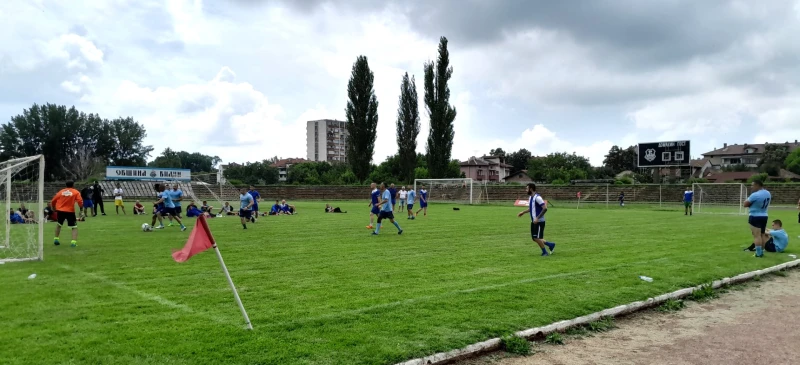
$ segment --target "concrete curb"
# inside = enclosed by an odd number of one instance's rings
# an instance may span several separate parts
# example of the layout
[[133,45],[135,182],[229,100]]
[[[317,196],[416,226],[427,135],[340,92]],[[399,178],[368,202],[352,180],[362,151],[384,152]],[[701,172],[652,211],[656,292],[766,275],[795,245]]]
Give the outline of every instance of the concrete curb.
[[[607,309],[587,315],[568,320],[556,322],[549,325],[523,330],[515,333],[515,335],[529,339],[534,338],[542,338],[550,333],[562,331],[575,326],[587,324],[605,317],[616,317],[656,306],[670,299],[679,299],[688,296],[704,286],[700,285],[695,287],[686,288],[651,298]],[[395,365],[441,365],[467,358],[474,357],[482,353],[500,350],[502,345],[501,338],[493,338],[488,340],[469,345],[463,348],[435,354],[403,362]],[[726,285],[738,283],[750,280],[755,277],[790,268],[800,266],[800,260],[795,260],[771,267],[742,274],[729,278],[713,281],[712,286],[715,290]]]

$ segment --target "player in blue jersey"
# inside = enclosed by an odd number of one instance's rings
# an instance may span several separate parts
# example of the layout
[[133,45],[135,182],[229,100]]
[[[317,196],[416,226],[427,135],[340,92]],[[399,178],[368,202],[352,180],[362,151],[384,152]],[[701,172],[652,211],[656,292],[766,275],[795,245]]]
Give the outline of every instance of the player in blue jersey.
[[428,193],[426,189],[425,191],[425,185],[421,183],[421,189],[420,187],[419,193],[420,209],[415,213],[415,217],[421,211],[423,211],[423,215],[425,216],[427,215],[428,199]]
[[683,200],[685,208],[685,215],[692,215],[693,193],[693,191],[688,187],[687,187],[684,193]]
[[252,209],[253,214],[251,216],[251,222],[254,223],[256,222],[258,215],[259,208],[259,204],[258,203],[260,202],[261,198],[260,194],[255,190],[255,186],[250,184],[248,193],[253,197],[254,201],[254,203]]
[[415,201],[416,196],[416,192],[412,189],[407,192],[407,211],[408,219],[414,220],[415,218],[413,209]]
[[246,188],[240,188],[240,207],[239,214],[243,228],[243,229],[247,229],[246,223],[251,219],[252,210],[251,210],[255,202],[252,196],[248,192]]
[[391,196],[391,203],[393,210],[396,208],[397,190],[395,186],[396,185],[392,183],[388,188],[387,190],[388,190]]
[[[545,214],[547,211],[547,203],[536,191],[536,185],[533,183],[529,183],[526,189],[529,196],[528,204],[529,208],[517,214],[519,218],[529,212],[531,220],[531,236],[534,242],[536,242],[540,248],[542,252],[541,256],[548,256],[554,251],[555,243],[546,241],[544,240],[545,222]],[[549,254],[547,248],[551,249]]]
[[381,183],[380,187],[381,195],[381,199],[379,203],[381,208],[379,214],[376,228],[372,235],[378,235],[380,231],[382,220],[389,219],[392,224],[398,229],[398,235],[402,235],[403,231],[399,225],[394,219],[393,211],[393,207],[391,204],[391,192],[387,188],[385,183]]
[[375,183],[371,183],[370,187],[371,189],[371,200],[369,206],[371,207],[370,214],[370,224],[365,228],[370,229],[374,229],[373,222],[375,217],[379,215],[380,211],[379,204],[378,206],[379,200],[380,194],[381,194],[377,187]]
[[[766,232],[769,238],[764,245],[764,250],[768,252],[774,252],[783,253],[788,245],[789,238],[787,232],[783,229],[781,220],[774,220],[772,223],[772,229]],[[745,251],[755,251],[755,244],[752,244],[751,246],[745,249]]]
[[[159,199],[155,204],[163,204],[163,210],[158,214],[162,216],[166,215],[178,222],[181,228],[181,232],[186,230],[186,226],[182,224],[181,218],[176,215],[175,205],[172,199],[172,192],[167,189],[166,185],[158,185],[160,190]],[[163,220],[161,226],[155,228],[163,230]]]
[[[183,193],[178,184],[173,184],[171,191],[168,186],[166,191],[170,196],[172,201],[175,206],[175,216],[180,218],[182,213],[182,209],[181,202],[183,197]],[[169,222],[168,226],[173,226],[173,217],[169,215]]]
[[763,249],[768,237],[766,234],[766,228],[768,221],[768,210],[771,199],[771,194],[763,188],[763,184],[759,179],[752,182],[752,193],[744,203],[743,206],[749,208],[749,223],[755,246],[755,257],[763,257]]

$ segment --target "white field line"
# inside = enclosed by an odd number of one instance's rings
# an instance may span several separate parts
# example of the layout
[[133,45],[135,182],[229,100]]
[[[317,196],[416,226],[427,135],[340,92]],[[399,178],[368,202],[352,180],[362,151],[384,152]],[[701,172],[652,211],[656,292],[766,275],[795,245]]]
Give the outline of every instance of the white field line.
[[[572,319],[556,322],[542,327],[538,327],[516,332],[515,335],[526,338],[545,336],[550,333],[562,331],[575,326],[587,324],[605,317],[615,317],[658,305],[670,299],[679,299],[687,296],[696,290],[701,289],[702,285],[694,287],[686,288],[645,300],[630,303]],[[463,348],[419,358],[396,364],[397,365],[437,365],[449,363],[460,359],[472,357],[482,353],[499,350],[501,346],[501,338],[495,338],[469,345]],[[717,289],[725,285],[746,281],[755,277],[793,267],[800,266],[800,260],[795,260],[775,266],[742,274],[729,278],[713,281],[712,288]]]
[[94,273],[88,272],[65,265],[61,264],[60,267],[73,272],[84,275],[108,285],[113,286],[119,289],[135,294],[144,299],[156,302],[170,308],[177,309],[187,313],[203,316],[216,322],[224,324],[232,324],[232,322],[230,321],[196,312],[191,308],[184,304],[177,303],[154,294],[148,293],[135,288]]

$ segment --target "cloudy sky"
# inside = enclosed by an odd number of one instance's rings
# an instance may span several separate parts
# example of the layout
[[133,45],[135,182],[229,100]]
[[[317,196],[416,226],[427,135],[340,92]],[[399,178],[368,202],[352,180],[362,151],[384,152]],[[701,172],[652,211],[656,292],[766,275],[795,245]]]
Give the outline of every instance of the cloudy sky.
[[[375,74],[375,90],[380,103],[376,162],[395,152],[395,120],[402,73],[415,75],[422,98],[423,62],[435,58],[439,36],[448,37],[454,74],[450,84],[453,105],[458,109],[453,156],[462,160],[500,146],[508,152],[524,147],[537,154],[559,151],[582,153],[598,166],[611,145],[664,140],[691,139],[694,157],[725,143],[783,142],[800,136],[800,1],[633,0],[589,1],[483,0],[392,1],[344,0],[331,1],[185,0],[87,0],[83,1],[5,0],[0,3],[0,117],[2,123],[35,102],[66,104],[110,118],[130,115],[147,127],[148,140],[158,152],[167,147],[218,155],[226,162],[254,161],[274,156],[305,157],[305,121],[326,118],[345,119],[346,86],[352,64],[358,55],[366,55]],[[424,152],[428,121],[423,108],[419,150]]]

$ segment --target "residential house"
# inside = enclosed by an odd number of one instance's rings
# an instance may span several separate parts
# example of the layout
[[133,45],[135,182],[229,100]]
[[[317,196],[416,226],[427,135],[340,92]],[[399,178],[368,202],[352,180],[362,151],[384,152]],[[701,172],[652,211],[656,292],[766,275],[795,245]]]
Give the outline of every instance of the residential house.
[[527,170],[521,170],[517,172],[515,172],[506,177],[505,182],[508,183],[514,182],[515,183],[527,184],[528,183],[533,182],[531,178],[527,175]]
[[308,160],[301,158],[290,158],[286,159],[282,159],[270,165],[270,166],[278,169],[279,173],[279,181],[283,182],[287,181],[288,175],[288,170],[292,165],[301,163],[308,162]]
[[505,163],[501,157],[493,156],[483,156],[481,157],[471,157],[466,161],[460,163],[460,169],[463,175],[467,178],[471,178],[476,181],[501,182],[505,182],[505,180],[511,173],[512,166]]
[[[758,174],[758,172],[752,171],[745,171],[743,172],[722,172],[710,174],[704,177],[707,180],[712,183],[745,183],[754,175]],[[770,176],[770,180],[787,180],[796,182],[800,182],[800,175],[796,174],[781,168],[779,176]]]
[[706,158],[702,159],[691,160],[690,164],[691,170],[691,177],[696,178],[700,178],[704,176],[709,172],[710,172],[714,169],[710,159]]
[[[707,152],[703,154],[704,158],[709,160],[712,166],[717,169],[735,165],[744,165],[751,168],[757,167],[760,159],[764,152],[765,148],[770,143],[760,144],[737,144],[729,145],[725,143],[722,148]],[[800,147],[797,139],[794,143],[786,142],[781,144],[789,148],[790,152]]]

